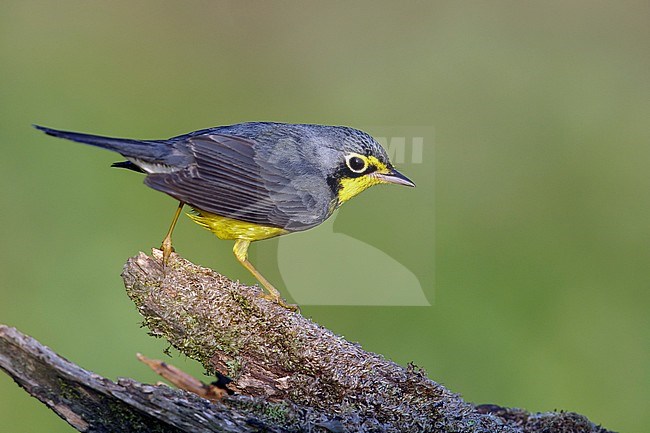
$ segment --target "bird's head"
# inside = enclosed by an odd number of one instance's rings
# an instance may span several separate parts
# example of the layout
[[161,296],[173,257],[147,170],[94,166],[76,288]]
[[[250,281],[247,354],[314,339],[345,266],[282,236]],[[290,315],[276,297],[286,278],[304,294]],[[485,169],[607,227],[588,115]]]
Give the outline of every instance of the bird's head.
[[382,146],[368,134],[352,128],[345,128],[347,132],[345,139],[338,142],[336,167],[329,179],[337,193],[339,205],[349,200],[371,186],[379,184],[394,184],[415,187],[414,183],[395,169],[390,161],[386,152]]

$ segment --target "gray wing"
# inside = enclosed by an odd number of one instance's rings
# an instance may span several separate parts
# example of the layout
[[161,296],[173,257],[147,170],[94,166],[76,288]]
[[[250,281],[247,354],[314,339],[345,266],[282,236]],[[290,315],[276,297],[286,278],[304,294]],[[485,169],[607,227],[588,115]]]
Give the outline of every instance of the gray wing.
[[152,188],[165,193],[200,210],[248,222],[283,228],[293,231],[304,230],[322,223],[332,212],[336,204],[334,195],[322,173],[314,168],[314,162],[298,158],[286,158],[283,152],[276,153],[270,144],[262,145],[246,138],[217,134],[207,134],[189,138],[185,144],[194,158],[194,162],[177,171],[169,173],[157,173],[148,175],[144,183]]

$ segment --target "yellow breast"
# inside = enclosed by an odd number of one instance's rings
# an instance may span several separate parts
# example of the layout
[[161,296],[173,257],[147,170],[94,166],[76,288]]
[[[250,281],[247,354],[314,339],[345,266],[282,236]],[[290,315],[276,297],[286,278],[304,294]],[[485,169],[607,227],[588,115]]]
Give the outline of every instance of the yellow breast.
[[231,240],[240,239],[253,241],[266,239],[285,234],[290,232],[284,229],[276,227],[262,225],[238,220],[195,209],[198,214],[187,214],[193,221],[214,233],[218,238],[226,240]]

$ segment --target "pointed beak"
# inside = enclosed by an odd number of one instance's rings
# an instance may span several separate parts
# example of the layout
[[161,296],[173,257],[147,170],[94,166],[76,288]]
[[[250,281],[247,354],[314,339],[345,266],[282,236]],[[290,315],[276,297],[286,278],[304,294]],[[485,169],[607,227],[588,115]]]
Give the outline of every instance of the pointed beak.
[[373,173],[373,176],[381,181],[381,182],[408,186],[411,187],[415,187],[415,185],[412,181],[402,174],[395,169],[391,169],[388,173]]

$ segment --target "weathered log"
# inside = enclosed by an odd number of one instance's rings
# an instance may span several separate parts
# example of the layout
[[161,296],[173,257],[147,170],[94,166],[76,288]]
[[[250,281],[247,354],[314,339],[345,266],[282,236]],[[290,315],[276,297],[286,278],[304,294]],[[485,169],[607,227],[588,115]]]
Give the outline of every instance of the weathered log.
[[328,420],[315,411],[306,411],[286,403],[272,403],[244,396],[227,397],[218,402],[212,402],[189,392],[171,388],[165,385],[145,385],[131,379],[120,379],[115,382],[85,370],[61,357],[34,339],[8,326],[0,325],[0,369],[4,370],[24,389],[49,407],[78,431],[100,433],[137,432],[219,432],[244,433],[265,431],[272,432],[331,432],[340,425],[336,420]]
[[[426,377],[422,370],[413,366],[402,367],[377,354],[364,351],[358,344],[351,343],[309,320],[259,296],[259,288],[236,283],[211,270],[197,266],[173,254],[168,267],[162,268],[159,251],[155,250],[152,258],[142,253],[126,262],[123,275],[128,294],[137,306],[153,336],[165,337],[178,350],[199,361],[210,371],[218,372],[233,379],[232,388],[238,393],[271,401],[285,401],[345,420],[347,415],[352,414],[363,423],[367,419],[369,428],[376,427],[376,423],[390,431],[431,431],[480,432],[519,431],[520,426],[487,410],[479,410],[456,394]],[[584,431],[600,431],[593,424],[581,417],[575,419]]]
[[404,368],[378,355],[366,351],[296,313],[260,297],[260,289],[236,283],[210,270],[194,265],[174,254],[165,268],[161,264],[161,252],[155,249],[152,258],[142,253],[126,262],[123,274],[127,292],[135,303],[152,335],[165,338],[182,353],[201,362],[209,371],[230,377],[229,388],[237,394],[212,403],[192,393],[163,386],[144,385],[128,378],[114,382],[89,372],[57,355],[48,348],[12,328],[0,325],[0,367],[28,392],[42,401],[80,432],[253,432],[402,432],[607,433],[583,416],[566,412],[534,414],[518,409],[508,409],[493,405],[476,406],[426,377],[424,371],[411,365]]

